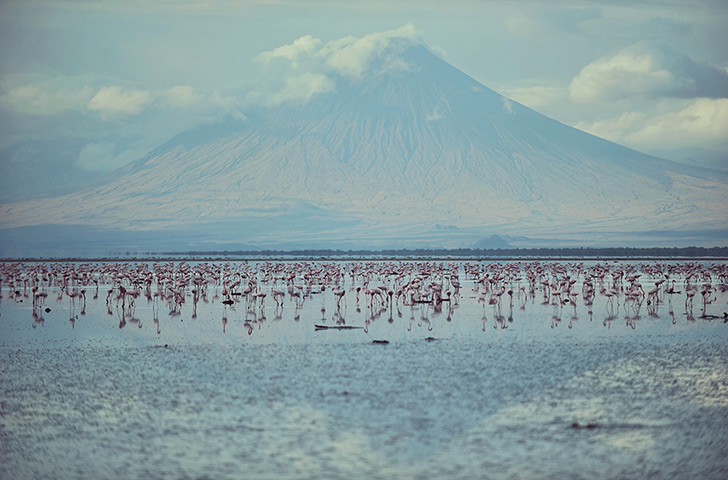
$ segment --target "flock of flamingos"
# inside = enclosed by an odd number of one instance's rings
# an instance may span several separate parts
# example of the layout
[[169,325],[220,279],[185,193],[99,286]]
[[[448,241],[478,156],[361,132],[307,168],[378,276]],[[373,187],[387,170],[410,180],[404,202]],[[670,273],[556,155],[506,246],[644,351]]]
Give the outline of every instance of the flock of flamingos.
[[[507,328],[515,309],[525,310],[528,304],[550,306],[552,329],[560,324],[562,309],[574,309],[570,329],[579,305],[587,310],[591,320],[595,299],[600,298],[600,308],[606,308],[605,326],[622,311],[627,324],[633,327],[644,305],[649,315],[656,316],[658,306],[667,302],[672,322],[676,322],[672,303],[683,306],[688,320],[694,321],[694,303],[697,296],[700,310],[699,318],[728,321],[728,313],[712,314],[709,307],[728,290],[728,265],[724,263],[663,262],[639,263],[529,262],[470,262],[404,261],[239,262],[100,263],[5,263],[0,266],[0,299],[32,304],[33,328],[44,323],[43,315],[51,312],[52,296],[58,303],[68,299],[71,326],[86,310],[87,300],[105,301],[107,314],[118,317],[120,329],[131,323],[141,328],[142,322],[136,315],[136,306],[141,300],[152,306],[154,324],[160,333],[159,310],[166,309],[170,317],[180,317],[184,308],[193,320],[197,317],[198,304],[221,304],[223,332],[229,315],[242,309],[245,313],[244,325],[249,335],[266,320],[265,312],[272,310],[279,321],[284,310],[293,311],[294,320],[300,321],[300,313],[307,302],[320,306],[321,318],[316,320],[316,329],[368,328],[371,322],[387,314],[390,323],[409,309],[411,329],[415,309],[420,313],[416,324],[431,327],[428,315],[447,313],[447,321],[461,302],[477,302],[483,304],[482,329],[486,329],[487,311],[491,307],[494,328]],[[365,308],[364,326],[348,325],[344,317],[349,305],[359,313]],[[327,321],[327,300],[334,315]]]

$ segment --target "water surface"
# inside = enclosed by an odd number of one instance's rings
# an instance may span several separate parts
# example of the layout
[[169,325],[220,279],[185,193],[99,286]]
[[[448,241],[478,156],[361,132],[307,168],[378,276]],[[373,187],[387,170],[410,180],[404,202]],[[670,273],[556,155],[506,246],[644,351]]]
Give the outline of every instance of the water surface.
[[[347,283],[346,304],[337,309],[331,290],[311,295],[300,309],[289,299],[278,309],[269,296],[263,309],[241,301],[226,307],[212,289],[197,305],[195,319],[189,295],[178,314],[139,297],[131,318],[105,302],[105,284],[95,300],[89,287],[85,309],[79,298],[49,294],[40,322],[29,300],[10,294],[6,283],[0,303],[0,375],[3,384],[0,408],[0,478],[708,478],[723,479],[728,475],[728,326],[719,318],[701,318],[701,304],[687,310],[683,297],[667,297],[649,309],[610,305],[599,295],[591,306],[542,304],[541,294],[488,306],[474,290],[474,279],[463,281],[459,301],[437,307],[423,304],[371,308],[361,298],[357,308],[353,283]],[[726,293],[718,291],[707,313],[717,315],[727,309]],[[363,328],[316,330],[315,325],[343,325]]]

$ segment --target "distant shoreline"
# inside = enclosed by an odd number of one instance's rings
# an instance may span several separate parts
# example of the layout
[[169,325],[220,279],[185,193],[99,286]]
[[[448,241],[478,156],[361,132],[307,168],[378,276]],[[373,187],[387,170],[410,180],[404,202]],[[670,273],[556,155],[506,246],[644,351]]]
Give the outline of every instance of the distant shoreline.
[[649,256],[622,256],[618,257],[600,256],[585,256],[579,257],[557,256],[505,256],[499,257],[481,256],[342,256],[206,256],[177,256],[173,257],[104,257],[90,258],[72,257],[46,258],[22,258],[14,259],[0,258],[0,263],[115,263],[138,262],[343,262],[347,261],[356,262],[366,262],[403,261],[418,262],[422,261],[459,262],[506,261],[510,262],[525,261],[607,261],[611,262],[622,261],[728,261],[728,256],[717,257],[713,256],[697,257]]
[[562,260],[575,261],[638,261],[661,260],[682,261],[699,260],[704,261],[717,260],[728,261],[728,247],[691,247],[651,247],[639,248],[635,247],[573,248],[505,248],[473,249],[469,248],[453,249],[438,248],[424,249],[343,250],[327,249],[267,250],[148,252],[133,254],[129,252],[116,252],[112,254],[94,257],[64,256],[9,258],[0,258],[0,262],[6,263],[19,262],[131,262],[208,261],[398,261],[406,260],[419,261],[554,261]]

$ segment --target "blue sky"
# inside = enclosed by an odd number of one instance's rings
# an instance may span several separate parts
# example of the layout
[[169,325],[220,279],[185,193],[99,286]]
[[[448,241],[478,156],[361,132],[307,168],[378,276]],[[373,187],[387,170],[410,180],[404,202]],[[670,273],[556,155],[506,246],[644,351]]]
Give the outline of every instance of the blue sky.
[[[725,168],[728,160],[728,34],[728,9],[722,1],[510,2],[486,1],[422,2],[388,1],[347,2],[323,1],[127,0],[4,1],[0,7],[0,194],[0,201],[87,181],[138,158],[182,130],[230,116],[241,116],[266,86],[282,82],[281,73],[265,66],[266,54],[309,42],[314,48],[390,31],[416,36],[442,58],[494,90],[562,122],[637,149],[687,163]],[[326,84],[320,84],[308,94],[325,94]]]

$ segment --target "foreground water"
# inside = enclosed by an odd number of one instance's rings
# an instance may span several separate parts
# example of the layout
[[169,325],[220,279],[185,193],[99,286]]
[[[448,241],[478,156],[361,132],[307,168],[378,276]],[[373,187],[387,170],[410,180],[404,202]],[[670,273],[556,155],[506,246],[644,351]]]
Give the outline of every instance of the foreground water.
[[[592,305],[541,303],[541,297],[515,296],[513,308],[506,299],[501,305],[485,305],[465,280],[459,300],[439,308],[422,304],[380,309],[357,303],[352,289],[341,308],[327,291],[309,297],[299,309],[292,303],[251,308],[243,302],[224,307],[218,299],[200,303],[195,310],[186,302],[178,313],[138,300],[131,318],[104,301],[104,290],[82,308],[79,299],[50,295],[40,321],[30,303],[6,292],[0,303],[0,440],[0,478],[683,478],[725,478],[728,474],[728,324],[670,297],[646,307],[610,306],[608,299],[597,297]],[[718,291],[709,311],[718,314],[728,309],[726,294]],[[315,325],[340,326],[343,318],[351,330],[316,330]]]

